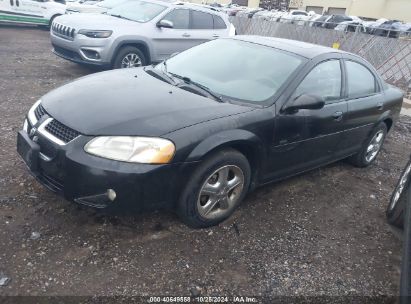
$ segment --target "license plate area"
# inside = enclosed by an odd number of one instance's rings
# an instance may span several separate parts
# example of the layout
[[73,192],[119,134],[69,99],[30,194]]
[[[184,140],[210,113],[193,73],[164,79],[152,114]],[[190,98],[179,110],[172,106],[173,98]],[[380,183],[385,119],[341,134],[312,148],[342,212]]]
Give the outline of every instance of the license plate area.
[[31,140],[28,135],[25,131],[19,131],[17,138],[17,151],[31,171],[34,173],[38,173],[39,169],[39,158],[40,146],[36,143]]

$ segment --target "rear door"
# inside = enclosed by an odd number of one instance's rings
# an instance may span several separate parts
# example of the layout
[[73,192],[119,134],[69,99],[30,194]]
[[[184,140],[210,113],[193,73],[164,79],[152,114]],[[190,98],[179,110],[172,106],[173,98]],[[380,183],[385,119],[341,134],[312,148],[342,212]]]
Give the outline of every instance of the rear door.
[[214,30],[214,15],[206,12],[195,10],[191,10],[191,19],[190,30],[191,28],[190,34],[192,35],[192,39],[196,41],[196,44],[200,44],[202,43],[219,37],[218,31],[219,33],[223,29]]
[[334,160],[343,136],[345,117],[347,110],[347,104],[342,95],[344,79],[342,72],[342,64],[339,55],[332,55],[335,57],[319,61],[308,73],[293,91],[287,102],[291,102],[303,94],[320,95],[326,102],[325,106],[318,110],[299,110],[294,113],[284,113],[280,111],[276,118],[274,141],[274,147],[271,152],[271,172],[273,172],[273,178],[282,177],[313,168]]
[[384,111],[384,97],[379,80],[373,71],[372,67],[366,63],[358,61],[355,56],[345,55],[346,59],[344,60],[346,75],[346,94],[348,109],[346,120],[347,128],[343,143],[343,149],[346,153],[355,152],[359,150],[363,142],[368,136]]

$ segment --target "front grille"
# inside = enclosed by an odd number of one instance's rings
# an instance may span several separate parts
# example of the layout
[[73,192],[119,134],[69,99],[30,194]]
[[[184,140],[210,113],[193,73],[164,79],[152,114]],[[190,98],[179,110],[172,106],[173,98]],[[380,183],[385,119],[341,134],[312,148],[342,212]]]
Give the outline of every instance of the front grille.
[[80,135],[80,133],[66,126],[55,119],[46,125],[45,129],[52,135],[66,143],[67,143],[74,139]]
[[46,112],[43,106],[40,104],[34,111],[34,113],[36,117],[37,120],[40,120],[42,116],[43,116],[47,113]]
[[64,26],[64,25],[54,22],[53,21],[52,28],[53,33],[60,37],[70,40],[73,40],[75,36],[75,29],[68,26]]

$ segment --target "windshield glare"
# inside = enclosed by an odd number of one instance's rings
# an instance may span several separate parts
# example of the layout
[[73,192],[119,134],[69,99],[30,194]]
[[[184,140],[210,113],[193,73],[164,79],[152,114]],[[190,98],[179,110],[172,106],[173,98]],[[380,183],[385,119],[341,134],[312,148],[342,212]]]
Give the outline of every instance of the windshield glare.
[[[298,67],[302,63],[303,59],[293,54],[269,47],[233,39],[219,39],[195,47],[173,57],[167,60],[167,72],[190,78],[191,81],[195,82],[207,87],[215,93],[232,99],[259,104],[268,104],[273,102],[269,100]],[[161,69],[163,65],[159,64],[156,68]]]
[[166,7],[158,4],[142,1],[129,1],[121,5],[117,6],[107,12],[110,15],[115,15],[119,16],[135,21],[142,23],[148,22],[159,14],[166,9]]
[[107,8],[113,8],[115,6],[119,5],[123,3],[128,0],[104,0],[97,4],[97,6]]

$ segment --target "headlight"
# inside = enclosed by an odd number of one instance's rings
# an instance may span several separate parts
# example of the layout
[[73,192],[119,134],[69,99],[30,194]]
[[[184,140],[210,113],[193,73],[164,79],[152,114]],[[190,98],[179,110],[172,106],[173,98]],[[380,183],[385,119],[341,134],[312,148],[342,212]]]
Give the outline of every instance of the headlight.
[[112,31],[108,30],[87,30],[83,29],[78,32],[78,33],[86,36],[92,38],[107,38],[111,36],[112,35]]
[[94,138],[85,145],[84,149],[87,153],[105,158],[121,161],[137,163],[154,164],[162,164],[169,163],[174,155],[175,151],[175,146],[171,141],[160,138],[141,137],[119,136],[103,136]]

